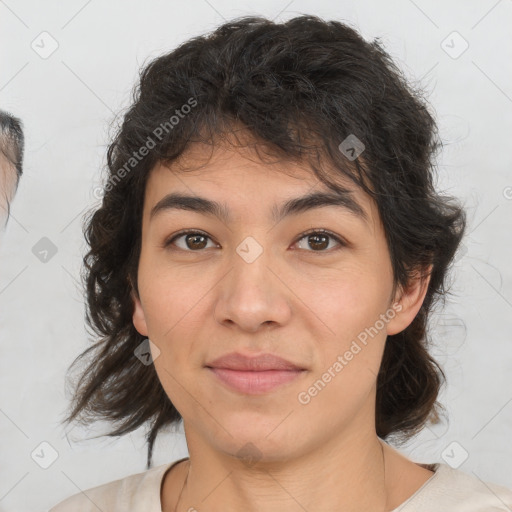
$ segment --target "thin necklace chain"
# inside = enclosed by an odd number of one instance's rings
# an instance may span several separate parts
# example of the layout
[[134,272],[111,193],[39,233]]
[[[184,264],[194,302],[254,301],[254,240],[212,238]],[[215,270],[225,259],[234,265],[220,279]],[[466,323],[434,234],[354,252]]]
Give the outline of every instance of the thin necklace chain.
[[[384,506],[383,512],[387,512],[387,502],[388,498],[386,484],[386,476],[385,459],[384,452],[382,444],[383,443],[379,441],[381,449],[383,465],[384,475],[384,486],[386,494],[386,500]],[[190,464],[189,466],[185,480],[178,497],[174,511],[175,512],[177,512],[178,506],[179,503],[187,482],[189,474],[190,468]]]

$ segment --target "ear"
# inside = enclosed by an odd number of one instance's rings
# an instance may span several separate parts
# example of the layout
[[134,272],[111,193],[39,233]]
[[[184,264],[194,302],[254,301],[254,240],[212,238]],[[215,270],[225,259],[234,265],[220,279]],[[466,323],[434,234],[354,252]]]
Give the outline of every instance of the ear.
[[141,335],[148,336],[148,331],[145,316],[140,300],[136,295],[132,287],[131,296],[134,304],[134,308],[132,317],[133,323],[136,329]]
[[401,288],[397,291],[393,303],[400,305],[396,307],[397,314],[387,323],[387,334],[390,335],[398,334],[409,326],[413,321],[422,305],[429,285],[432,269],[431,264],[423,276],[419,271],[413,276],[405,289]]

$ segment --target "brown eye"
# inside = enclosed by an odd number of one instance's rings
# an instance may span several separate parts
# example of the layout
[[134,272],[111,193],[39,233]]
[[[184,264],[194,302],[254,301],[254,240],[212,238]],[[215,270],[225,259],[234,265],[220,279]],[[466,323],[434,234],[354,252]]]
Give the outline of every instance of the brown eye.
[[[165,247],[172,245],[176,245],[180,249],[191,252],[198,252],[206,247],[207,243],[207,240],[211,240],[209,236],[201,232],[193,231],[186,231],[178,234],[174,236],[169,240],[165,243]],[[175,243],[176,241],[182,239],[181,245]]]
[[329,241],[332,240],[336,241],[342,247],[346,245],[341,238],[328,231],[324,230],[317,230],[315,231],[311,231],[301,236],[297,243],[299,243],[301,240],[308,239],[307,246],[313,250],[308,252],[332,252],[326,250],[329,246]]

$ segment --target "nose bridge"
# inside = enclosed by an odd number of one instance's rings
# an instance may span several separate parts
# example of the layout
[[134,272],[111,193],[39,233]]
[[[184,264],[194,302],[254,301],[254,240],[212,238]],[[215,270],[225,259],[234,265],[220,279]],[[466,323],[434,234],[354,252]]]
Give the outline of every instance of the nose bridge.
[[235,249],[231,263],[231,271],[221,283],[222,290],[218,298],[218,302],[216,306],[216,317],[219,322],[231,321],[238,324],[241,328],[251,331],[257,330],[260,325],[269,322],[281,323],[286,321],[289,311],[288,302],[285,291],[286,287],[281,286],[279,280],[274,274],[276,270],[272,271],[273,264],[271,260],[270,253],[255,237],[249,235],[242,240]]
[[233,273],[231,277],[231,285],[237,288],[242,286],[241,290],[232,290],[232,292],[245,294],[256,291],[266,292],[266,296],[268,296],[268,288],[273,286],[272,280],[270,275],[271,273],[268,268],[271,264],[269,260],[269,250],[253,236],[249,235],[244,238],[236,247],[232,260],[233,267]]
[[[248,265],[250,265],[259,259],[267,259],[260,257],[266,252],[263,245],[253,236],[249,235],[244,238],[238,245],[235,250],[238,256]],[[261,239],[261,236],[257,237]]]

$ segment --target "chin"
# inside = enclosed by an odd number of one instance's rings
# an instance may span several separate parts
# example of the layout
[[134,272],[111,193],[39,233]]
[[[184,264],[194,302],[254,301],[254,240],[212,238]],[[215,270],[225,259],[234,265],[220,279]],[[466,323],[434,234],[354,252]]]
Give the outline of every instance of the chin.
[[273,462],[288,459],[299,453],[300,447],[297,441],[303,439],[299,427],[289,418],[282,414],[274,416],[262,416],[261,411],[250,414],[239,413],[236,417],[229,418],[225,416],[222,422],[223,428],[219,428],[210,440],[213,445],[217,445],[218,450],[235,457],[248,460],[250,464],[259,461]]

